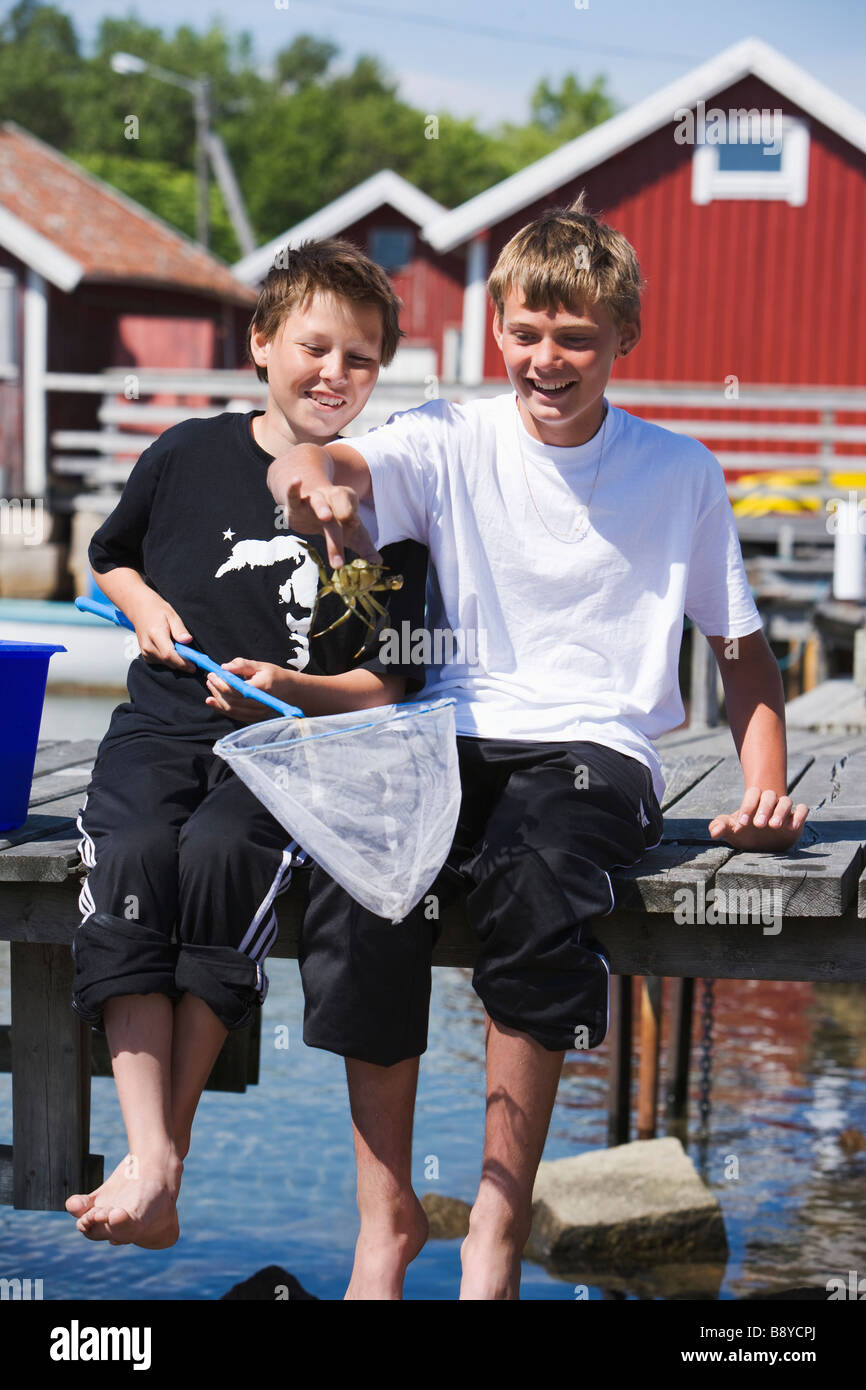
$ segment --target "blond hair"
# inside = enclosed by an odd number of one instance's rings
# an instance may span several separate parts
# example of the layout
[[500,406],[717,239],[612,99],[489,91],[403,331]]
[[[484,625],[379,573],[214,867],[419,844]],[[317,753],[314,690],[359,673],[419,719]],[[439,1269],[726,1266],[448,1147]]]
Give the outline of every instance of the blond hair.
[[[387,367],[393,360],[402,332],[399,326],[399,313],[402,303],[394,291],[385,271],[348,240],[340,237],[306,241],[293,250],[287,247],[279,251],[263,285],[248,331],[248,352],[250,335],[255,331],[269,341],[273,340],[285,319],[297,307],[305,307],[315,293],[331,293],[347,300],[378,307],[382,322],[381,365]],[[255,363],[257,376],[263,381],[268,381],[267,368]]]
[[645,287],[634,249],[624,236],[598,220],[586,208],[584,191],[570,207],[552,208],[518,231],[502,249],[488,281],[488,291],[502,323],[505,298],[512,288],[521,288],[529,310],[575,306],[585,302],[600,303],[606,307],[618,328],[639,318],[641,292]]

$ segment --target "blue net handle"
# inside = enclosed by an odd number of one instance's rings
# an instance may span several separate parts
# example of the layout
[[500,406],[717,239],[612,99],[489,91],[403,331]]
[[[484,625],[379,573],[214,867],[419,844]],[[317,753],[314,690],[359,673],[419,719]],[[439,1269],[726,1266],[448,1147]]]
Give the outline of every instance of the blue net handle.
[[[239,693],[273,709],[282,716],[304,717],[303,711],[274,697],[227,671],[201,652],[184,644],[174,642],[177,652],[199,668],[217,675]],[[77,597],[74,602],[77,610],[91,613],[134,632],[134,626],[122,611],[111,605],[103,604],[86,597]]]

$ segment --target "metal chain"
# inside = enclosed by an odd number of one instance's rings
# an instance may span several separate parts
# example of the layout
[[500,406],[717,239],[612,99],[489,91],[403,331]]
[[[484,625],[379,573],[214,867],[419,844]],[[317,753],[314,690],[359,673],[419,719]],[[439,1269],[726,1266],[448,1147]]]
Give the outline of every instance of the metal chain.
[[700,1132],[705,1135],[709,1127],[712,1057],[713,1053],[712,1040],[714,996],[714,980],[706,978],[703,982],[702,1013],[702,1027],[699,1088],[699,1109],[701,1120]]

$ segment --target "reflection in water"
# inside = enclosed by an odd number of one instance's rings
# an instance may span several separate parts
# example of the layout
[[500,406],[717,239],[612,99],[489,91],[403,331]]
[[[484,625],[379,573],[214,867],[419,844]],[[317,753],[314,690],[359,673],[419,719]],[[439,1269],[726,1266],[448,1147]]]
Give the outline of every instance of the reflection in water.
[[[63,1213],[23,1212],[0,1206],[0,1241],[6,1266],[45,1279],[45,1297],[213,1298],[266,1264],[279,1262],[321,1298],[340,1298],[349,1271],[356,1223],[353,1162],[343,1066],[338,1058],[304,1047],[300,1039],[303,1003],[295,962],[274,960],[263,1020],[260,1084],[241,1096],[207,1093],[203,1099],[181,1197],[182,1239],[170,1252],[122,1251],[86,1243]],[[721,1298],[743,1297],[758,1290],[824,1285],[831,1275],[866,1270],[866,1150],[846,1151],[838,1136],[866,1132],[866,1078],[858,1060],[866,1042],[864,987],[728,981],[718,983],[707,1179],[721,1205],[731,1252],[726,1270],[669,1268],[606,1281],[607,1296],[693,1298],[710,1296],[721,1278]],[[484,1119],[483,1024],[466,970],[440,969],[435,973],[429,1050],[422,1063],[413,1164],[416,1188],[472,1200],[478,1173]],[[556,1159],[605,1145],[606,1137],[607,1049],[607,1045],[566,1063],[545,1156]],[[407,1296],[449,1300],[457,1288],[459,1241],[431,1242],[410,1271]],[[113,1164],[124,1150],[120,1116],[112,1081],[98,1078],[93,1083],[92,1149]],[[558,1275],[528,1261],[524,1265],[524,1295],[536,1299],[574,1299],[574,1287],[586,1283],[591,1298],[603,1296],[598,1283],[574,1270]],[[11,1087],[9,1075],[0,1075],[0,1142],[11,1141]],[[8,947],[0,950],[0,1019],[9,1019]],[[695,1158],[697,1055],[694,1049],[689,1119],[690,1153]],[[288,1025],[289,1049],[274,1047],[281,1026]],[[424,1174],[439,1167],[435,1186]]]

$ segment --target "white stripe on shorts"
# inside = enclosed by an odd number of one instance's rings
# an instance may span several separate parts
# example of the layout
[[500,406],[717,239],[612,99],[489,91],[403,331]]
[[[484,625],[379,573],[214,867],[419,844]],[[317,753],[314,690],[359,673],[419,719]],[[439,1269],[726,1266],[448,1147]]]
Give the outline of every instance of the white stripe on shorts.
[[[272,918],[274,930],[268,948],[272,945],[276,932],[276,920],[272,905],[277,895],[288,887],[291,880],[293,868],[299,863],[294,854],[300,848],[293,839],[283,852],[277,872],[267,893],[237,949],[255,959],[262,959],[261,943],[271,935]],[[266,922],[266,914],[270,914]]]
[[[87,804],[87,795],[76,817],[76,825],[82,836],[78,844],[79,855],[82,861],[91,870],[96,865],[96,850],[94,842],[85,829],[82,822],[82,816]],[[95,905],[89,883],[89,874],[83,881],[78,900],[78,905],[82,915],[81,926],[96,910]]]

